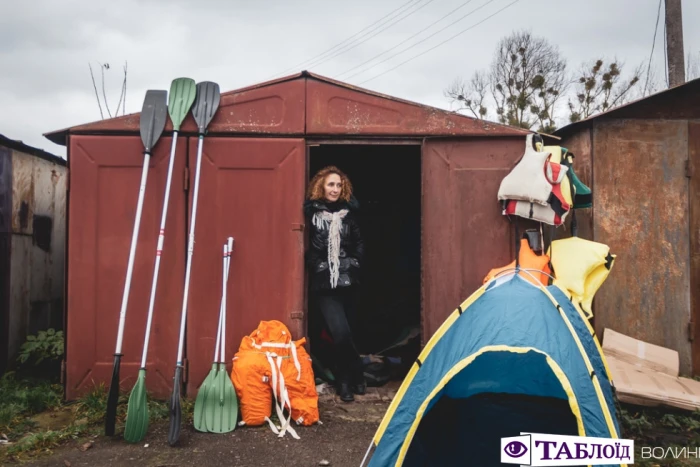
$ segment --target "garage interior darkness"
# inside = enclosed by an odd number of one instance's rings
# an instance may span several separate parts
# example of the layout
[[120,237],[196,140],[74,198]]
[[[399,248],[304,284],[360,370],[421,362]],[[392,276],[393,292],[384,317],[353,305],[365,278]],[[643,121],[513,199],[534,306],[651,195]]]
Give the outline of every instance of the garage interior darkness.
[[[357,328],[354,332],[356,346],[362,355],[382,355],[383,359],[368,371],[380,374],[380,379],[402,379],[420,352],[421,304],[421,145],[309,144],[309,180],[319,170],[329,165],[334,165],[347,174],[353,186],[353,192],[360,204],[359,221],[365,245],[365,255],[357,301]],[[308,325],[312,353],[326,365],[320,337],[322,327],[313,303],[309,301],[309,320]]]

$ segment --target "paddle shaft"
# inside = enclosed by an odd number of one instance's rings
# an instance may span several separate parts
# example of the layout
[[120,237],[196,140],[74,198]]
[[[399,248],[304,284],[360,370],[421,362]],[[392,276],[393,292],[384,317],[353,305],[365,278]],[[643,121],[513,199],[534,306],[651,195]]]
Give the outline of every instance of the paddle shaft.
[[230,267],[230,258],[233,241],[232,237],[229,237],[227,247],[225,247],[226,256],[225,265],[225,280],[222,299],[223,303],[223,312],[221,344],[221,358],[220,363],[226,365],[225,356],[225,346],[226,326],[227,304],[227,286],[229,277]]
[[150,152],[145,152],[141,178],[136,212],[132,236],[128,262],[126,279],[124,287],[121,307],[119,320],[119,324],[115,355],[120,355],[121,353],[126,312],[129,296],[131,282],[133,274],[133,266],[134,262],[142,212],[146,188],[149,162],[150,162]]
[[[182,307],[179,339],[178,348],[177,365],[179,368],[182,364],[182,359],[187,310],[192,263],[192,259],[194,247],[195,230],[198,201],[200,178],[200,172],[204,134],[200,132],[199,136],[196,167],[196,171],[193,198],[193,202],[189,232],[188,251]],[[174,384],[180,384],[177,380]]]
[[150,160],[150,153],[145,151],[136,212],[133,230],[124,289],[118,327],[118,333],[113,365],[113,372],[108,395],[106,415],[105,418],[105,432],[107,436],[112,436],[114,433],[119,392],[120,379],[119,374],[122,353],[121,353],[126,312],[128,301],[131,281],[133,273],[133,267],[140,224],[143,204],[146,187],[148,168]]
[[[229,236],[228,245],[224,245],[222,280],[222,294],[219,319],[215,349],[214,360],[215,363],[225,363],[224,358],[225,325],[226,301],[226,289],[228,282],[230,266],[230,257],[233,244],[233,238]],[[219,347],[221,343],[221,360],[219,360]]]
[[219,318],[215,348],[213,363],[218,363],[219,357],[219,348],[221,340],[221,336],[223,321],[224,305],[223,300],[223,296],[226,285],[226,262],[227,248],[225,244],[223,248],[222,273],[222,295],[220,305],[220,309]]
[[141,368],[145,369],[153,314],[160,264],[164,243],[166,222],[174,163],[176,148],[178,132],[174,130],[173,134],[168,171],[160,226],[156,254],[155,264],[150,295],[149,307],[145,334],[143,351],[141,363]]

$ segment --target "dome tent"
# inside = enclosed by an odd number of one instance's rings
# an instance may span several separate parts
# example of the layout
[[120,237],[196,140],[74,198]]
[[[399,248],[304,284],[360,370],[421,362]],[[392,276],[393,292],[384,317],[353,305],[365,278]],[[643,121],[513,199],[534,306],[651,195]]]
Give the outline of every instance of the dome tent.
[[500,437],[519,436],[523,432],[619,438],[620,429],[615,408],[612,382],[599,344],[588,322],[557,286],[537,286],[516,274],[498,277],[484,284],[453,312],[429,341],[409,372],[387,411],[372,441],[368,454],[373,450],[368,466],[456,465],[500,465]]

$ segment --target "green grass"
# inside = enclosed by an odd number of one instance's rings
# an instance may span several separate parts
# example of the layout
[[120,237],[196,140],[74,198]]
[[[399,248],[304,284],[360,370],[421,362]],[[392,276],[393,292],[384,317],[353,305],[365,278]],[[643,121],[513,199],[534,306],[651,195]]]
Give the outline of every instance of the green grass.
[[0,380],[0,432],[5,434],[9,437],[24,432],[31,423],[27,421],[27,417],[61,406],[62,390],[61,386],[44,381],[31,379],[25,380],[17,380],[14,373],[8,371]]
[[[658,466],[671,467],[700,466],[700,458],[686,456],[677,458],[667,452],[669,448],[679,451],[684,448],[696,449],[700,447],[700,411],[693,412],[660,408],[645,408],[627,405],[623,405],[621,415],[622,429],[624,438],[635,440],[635,465],[646,467]],[[642,458],[642,447],[657,448],[663,448],[666,452],[662,459],[652,457]],[[657,455],[661,452],[657,449]]]
[[[107,390],[103,384],[95,387],[81,398],[71,403],[63,403],[63,391],[61,385],[32,378],[24,378],[10,372],[0,378],[0,432],[6,435],[12,444],[0,447],[0,465],[10,462],[16,462],[45,453],[70,441],[104,435],[104,418],[107,402]],[[67,410],[70,414],[67,424],[52,430],[39,427],[32,417],[46,411],[62,412]],[[148,399],[151,423],[169,418],[169,412],[167,402]],[[129,393],[121,393],[117,411],[116,434],[123,432],[128,403]],[[183,399],[182,404],[183,424],[192,424],[194,402]]]

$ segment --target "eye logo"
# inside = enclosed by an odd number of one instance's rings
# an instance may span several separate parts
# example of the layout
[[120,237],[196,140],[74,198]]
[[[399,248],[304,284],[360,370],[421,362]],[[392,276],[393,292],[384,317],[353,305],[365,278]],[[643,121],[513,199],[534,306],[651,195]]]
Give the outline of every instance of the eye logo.
[[528,449],[526,445],[519,441],[513,441],[509,443],[504,447],[505,453],[509,456],[514,458],[518,458],[522,456],[526,453]]

